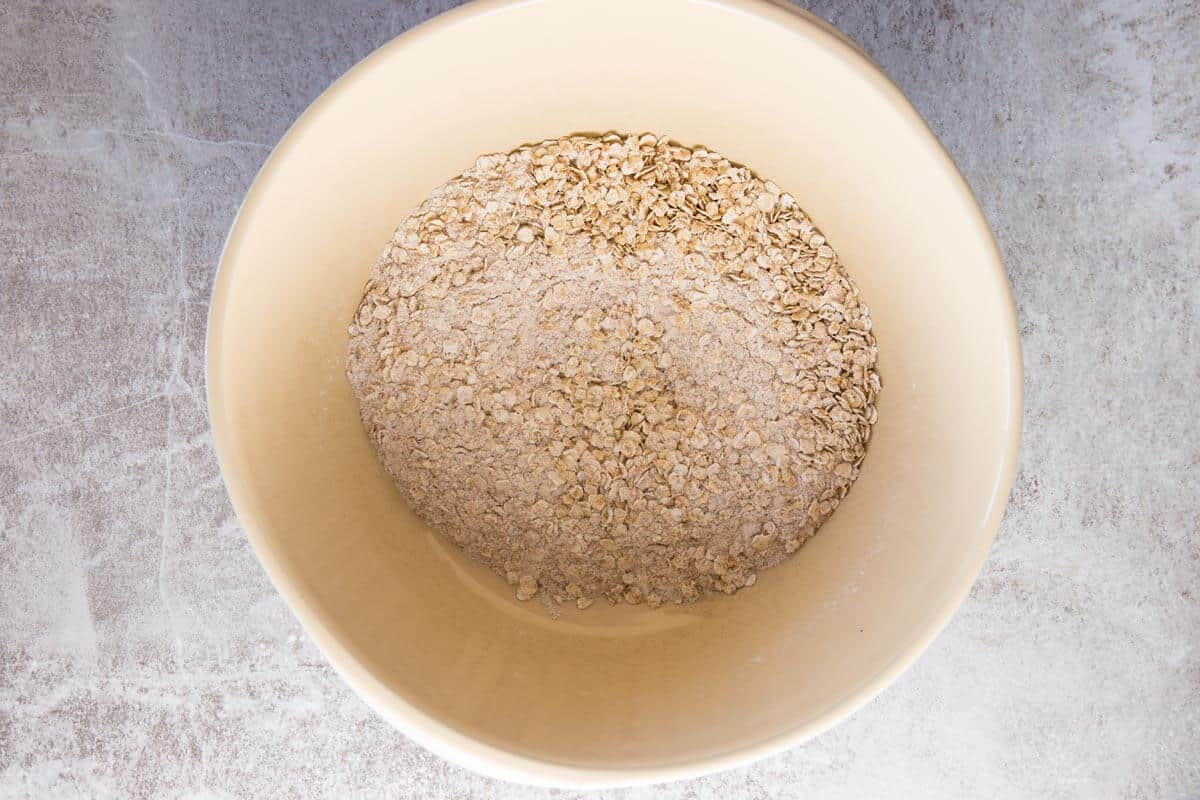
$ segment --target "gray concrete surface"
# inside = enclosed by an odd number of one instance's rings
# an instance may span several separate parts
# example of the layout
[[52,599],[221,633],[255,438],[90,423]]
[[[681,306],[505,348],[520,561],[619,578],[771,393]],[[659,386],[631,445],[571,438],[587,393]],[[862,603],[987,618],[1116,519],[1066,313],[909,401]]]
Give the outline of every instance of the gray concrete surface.
[[[231,510],[214,460],[204,404],[203,345],[206,305],[224,232],[268,149],[320,90],[370,50],[451,2],[231,3],[0,1],[0,797],[575,797],[494,782],[438,760],[381,722],[330,672],[262,574]],[[1027,367],[1027,405],[1020,472],[999,540],[964,608],[913,670],[849,721],[811,743],[749,768],[665,787],[605,793],[621,798],[1200,798],[1200,440],[1195,423],[1200,365],[1200,7],[1195,2],[822,2],[813,9],[861,42],[909,94],[969,177],[997,233],[1015,290]]]

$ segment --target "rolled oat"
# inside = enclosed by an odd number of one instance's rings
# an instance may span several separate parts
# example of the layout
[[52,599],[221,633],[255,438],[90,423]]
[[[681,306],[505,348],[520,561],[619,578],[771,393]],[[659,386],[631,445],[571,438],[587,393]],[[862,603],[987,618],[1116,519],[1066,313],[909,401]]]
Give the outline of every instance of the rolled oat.
[[868,312],[829,244],[788,193],[706,148],[687,148],[654,134],[567,137],[480,158],[472,168],[437,189],[408,217],[382,251],[349,332],[348,371],[365,426],[386,469],[415,513],[474,557],[506,577],[521,601],[540,595],[551,605],[571,601],[583,609],[596,598],[654,606],[738,590],[797,549],[834,510],[855,481],[876,416],[876,347]]

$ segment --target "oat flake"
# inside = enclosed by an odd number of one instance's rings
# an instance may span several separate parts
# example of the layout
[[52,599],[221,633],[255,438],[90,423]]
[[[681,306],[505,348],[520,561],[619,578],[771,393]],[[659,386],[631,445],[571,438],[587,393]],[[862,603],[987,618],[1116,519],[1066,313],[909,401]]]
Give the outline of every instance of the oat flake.
[[521,601],[539,595],[551,606],[569,601],[585,609],[595,598],[654,606],[738,590],[797,549],[835,509],[855,480],[876,415],[876,346],[867,309],[830,246],[789,194],[707,149],[682,147],[658,135],[569,136],[479,159],[471,169],[435,190],[403,223],[381,254],[349,331],[348,372],[365,426],[383,464],[414,511],[436,530],[508,579]]

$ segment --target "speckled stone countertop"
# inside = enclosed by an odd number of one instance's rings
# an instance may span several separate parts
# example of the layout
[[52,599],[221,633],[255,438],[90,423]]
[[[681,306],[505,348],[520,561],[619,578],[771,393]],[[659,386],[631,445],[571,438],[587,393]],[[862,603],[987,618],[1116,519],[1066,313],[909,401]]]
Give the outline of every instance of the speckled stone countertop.
[[[305,637],[255,561],[225,495],[207,426],[203,364],[206,306],[223,238],[244,193],[274,142],[323,87],[375,47],[453,3],[368,0],[335,10],[312,0],[227,3],[1,0],[0,19],[0,797],[574,797],[491,781],[443,762],[379,721],[338,679]],[[1200,6],[1193,2],[876,2],[819,2],[813,10],[858,40],[907,92],[969,178],[996,232],[1015,292],[1026,363],[1026,414],[1019,474],[999,538],[969,598],[942,636],[901,680],[844,724],[806,745],[748,768],[669,786],[605,793],[620,798],[1200,798],[1200,438],[1195,423],[1200,366]]]

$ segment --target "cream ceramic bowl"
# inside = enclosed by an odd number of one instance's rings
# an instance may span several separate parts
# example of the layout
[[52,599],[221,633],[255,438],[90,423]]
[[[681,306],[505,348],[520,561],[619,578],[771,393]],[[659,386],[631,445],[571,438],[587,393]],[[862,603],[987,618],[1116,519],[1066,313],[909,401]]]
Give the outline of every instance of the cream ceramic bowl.
[[[266,571],[317,644],[349,684],[382,715],[430,750],[482,772],[523,782],[588,787],[665,780],[737,765],[804,741],[835,724],[881,691],[921,654],[965,596],[993,539],[1012,480],[1020,417],[1021,373],[1014,313],[1001,263],[981,211],[949,158],[898,89],[850,43],[810,16],[754,0],[534,0],[478,3],[439,17],[378,50],[323,94],[290,130],[257,177],[229,237],[213,295],[208,342],[208,390],[218,454],[233,502]],[[551,622],[538,604],[519,604],[501,579],[469,562],[412,517],[373,456],[343,370],[347,328],[372,262],[398,222],[432,189],[487,153],[574,131],[657,131],[684,143],[709,145],[792,191],[834,243],[870,305],[877,330],[883,383],[878,422],[860,480],[819,536],[745,592],[679,608],[601,607]]]

